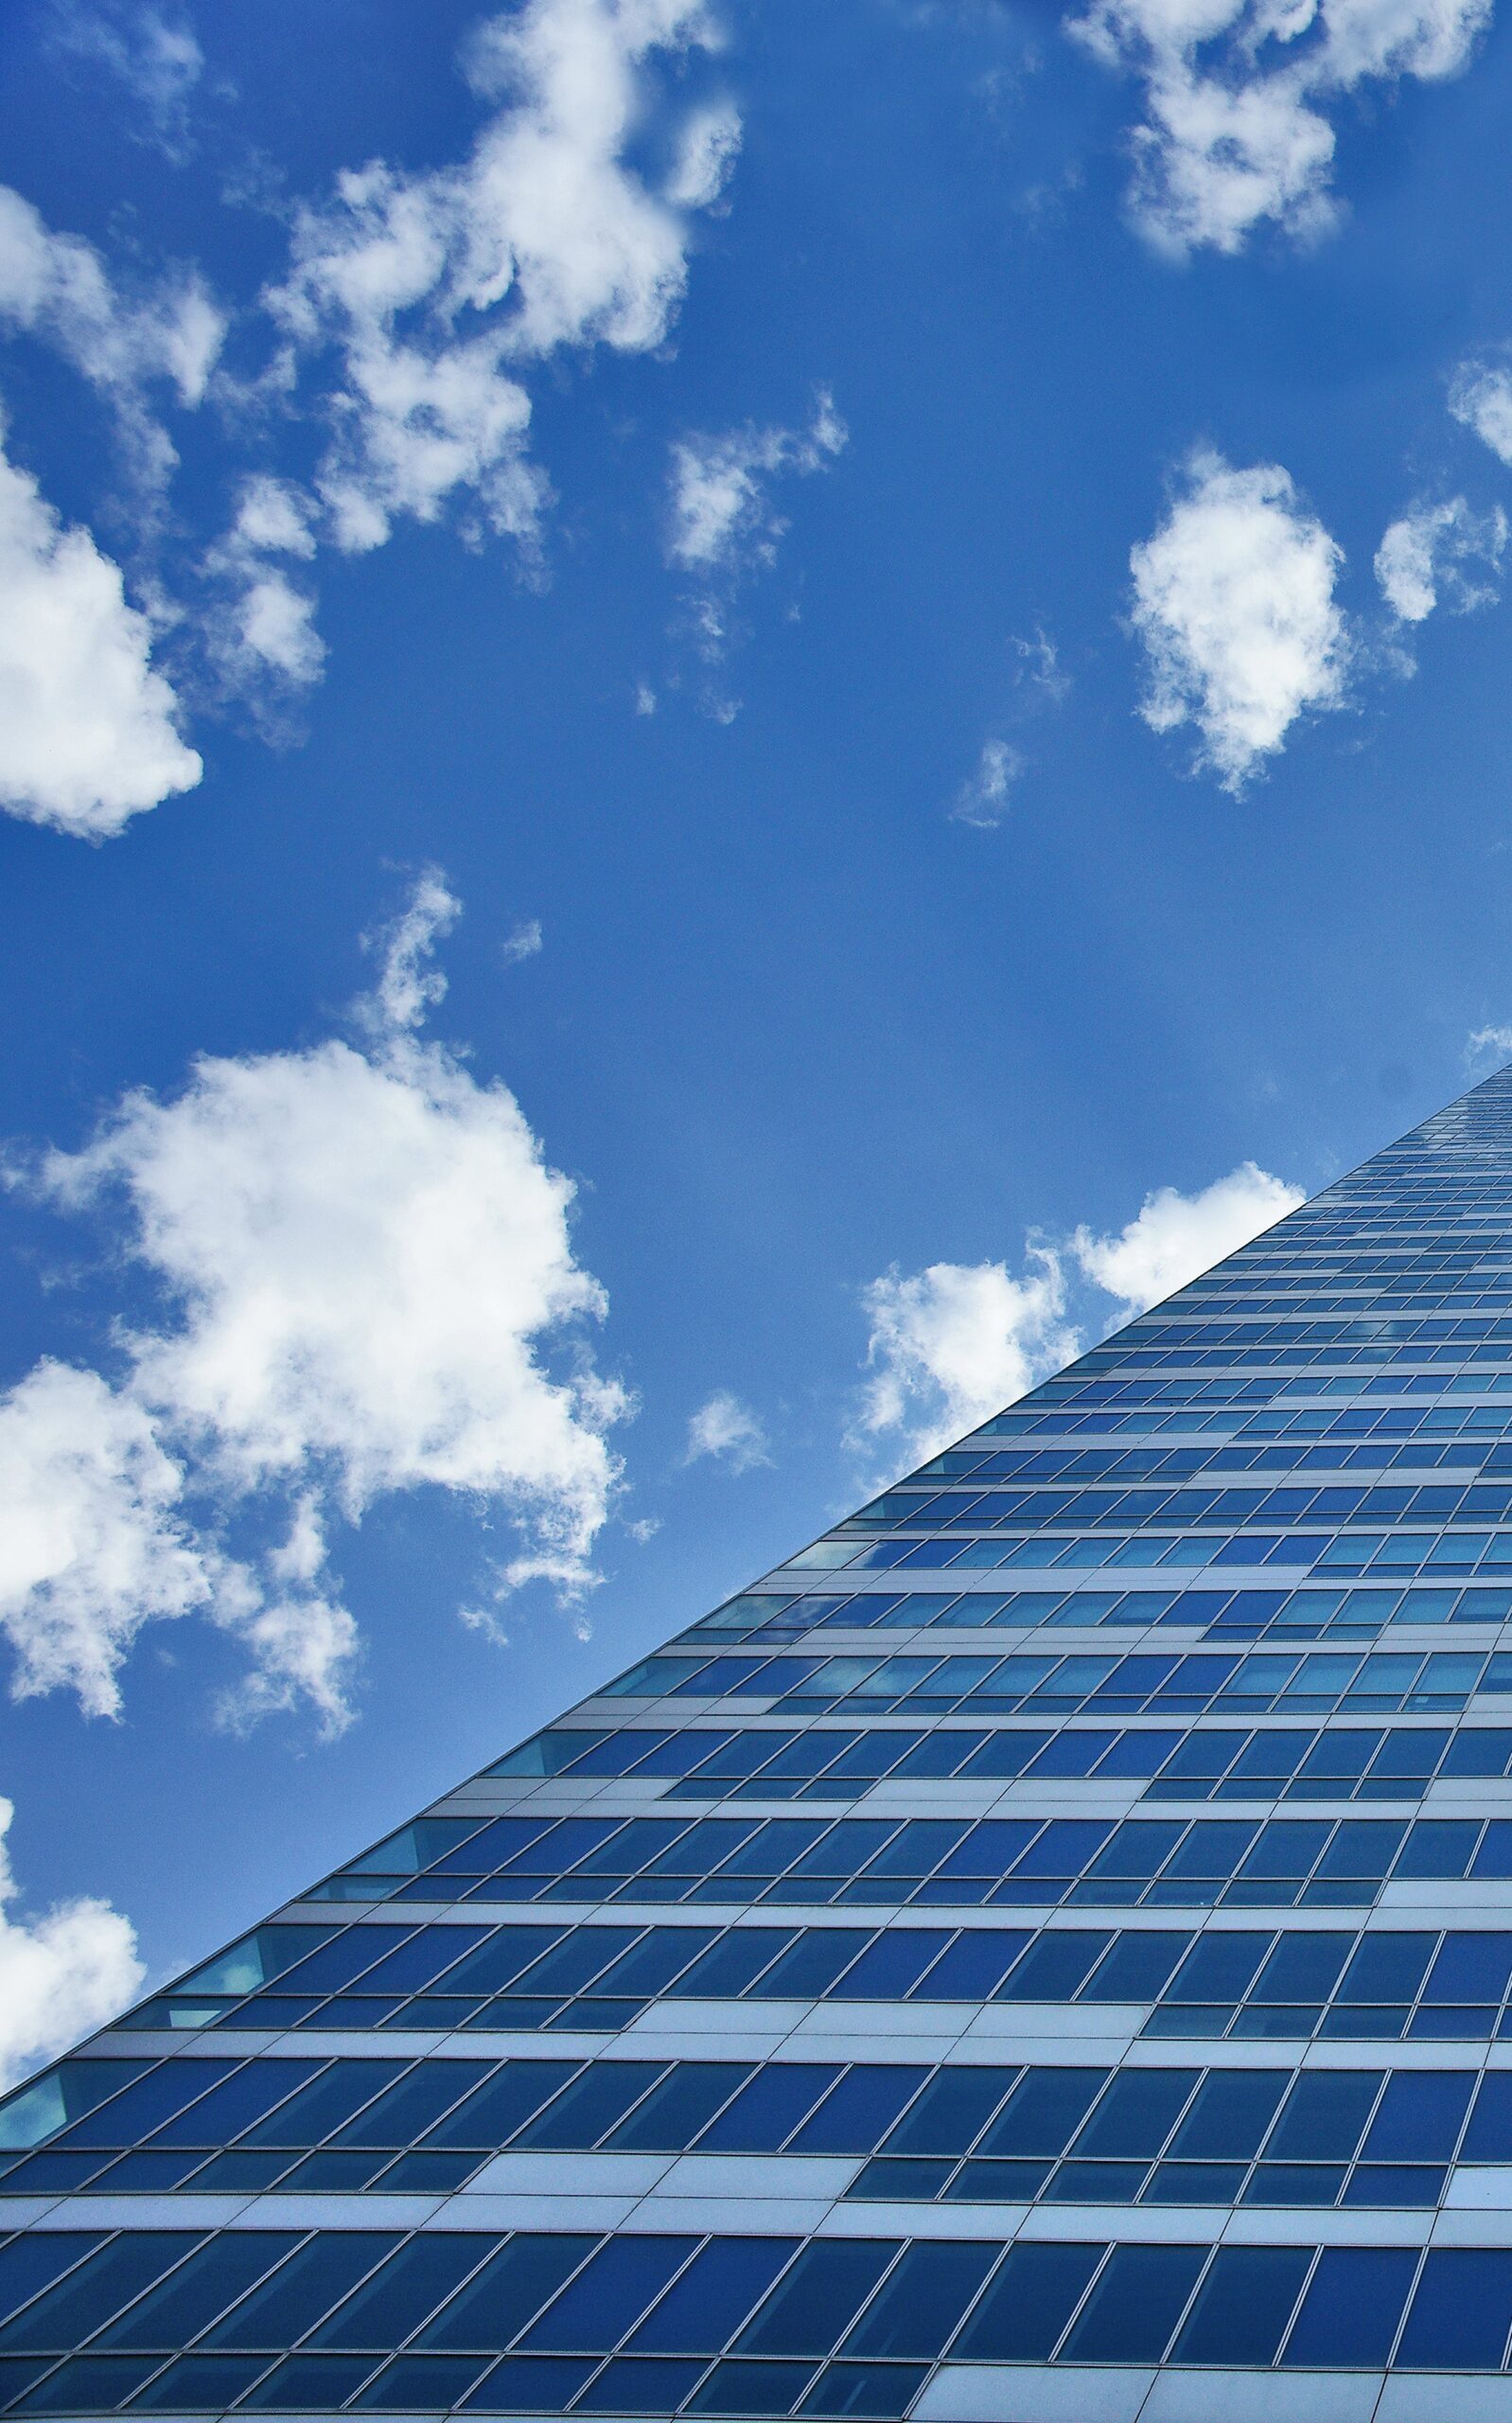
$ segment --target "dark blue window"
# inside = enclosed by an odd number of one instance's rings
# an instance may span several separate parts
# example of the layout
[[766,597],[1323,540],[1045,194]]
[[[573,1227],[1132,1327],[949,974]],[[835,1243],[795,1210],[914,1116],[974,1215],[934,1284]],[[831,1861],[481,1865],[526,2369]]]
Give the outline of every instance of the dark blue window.
[[641,2317],[697,2247],[696,2238],[645,2236],[609,2238],[520,2341],[523,2350],[549,2352],[607,2352]]
[[99,2234],[69,2231],[11,2237],[0,2250],[0,2317],[8,2316],[46,2288],[72,2265],[99,2245]]
[[622,2119],[661,2073],[661,2063],[604,2061],[590,2064],[553,2102],[520,2131],[517,2144],[522,2149],[589,2149]]
[[732,2237],[708,2242],[668,2290],[625,2343],[630,2350],[712,2356],[726,2344],[795,2253],[798,2240],[779,2237]]
[[1109,2158],[1152,2156],[1159,2152],[1198,2079],[1198,2072],[1134,2069],[1116,2074],[1077,2136],[1074,2149],[1077,2156]]
[[498,2239],[483,2233],[420,2232],[397,2249],[314,2335],[313,2345],[345,2350],[390,2349],[414,2330],[494,2249]]
[[990,1998],[1028,1940],[1023,1931],[973,1929],[964,1932],[952,1942],[913,1990],[917,2000],[974,2000]]
[[225,2145],[267,2113],[270,2109],[308,2081],[320,2065],[311,2060],[261,2060],[249,2062],[189,2109],[181,2112],[156,2132],[151,2142],[157,2147]]
[[1380,2073],[1319,2070],[1306,2071],[1293,2082],[1265,2149],[1268,2159],[1329,2161],[1352,2157],[1381,2084]]
[[981,2068],[962,2064],[940,2070],[881,2144],[888,2154],[964,2154],[1017,2077],[1015,2070]]
[[0,2327],[0,2348],[7,2354],[46,2350],[70,2352],[201,2242],[198,2236],[177,2232],[123,2235],[97,2251],[85,2264]]
[[941,2353],[997,2256],[998,2247],[988,2242],[920,2242],[910,2246],[849,2335],[840,2352],[853,2357],[934,2359]]
[[1158,2362],[1182,2313],[1208,2250],[1197,2246],[1127,2245],[1114,2248],[1062,2351],[1064,2360],[1087,2362],[1133,2363]]
[[853,2068],[842,2078],[791,2141],[789,2150],[807,2153],[858,2153],[870,2151],[917,2091],[927,2073],[921,2067],[875,2064]]
[[1492,2370],[1500,2367],[1512,2321],[1512,2252],[1479,2249],[1431,2250],[1425,2260],[1396,2360],[1399,2366],[1412,2369]]
[[1452,2156],[1474,2081],[1473,2072],[1439,2073],[1408,2071],[1392,2076],[1361,2151],[1366,2161],[1444,2162]]
[[1272,2362],[1295,2306],[1313,2251],[1300,2247],[1220,2248],[1212,2262],[1172,2354],[1175,2363],[1257,2366]]
[[899,2249],[896,2240],[812,2239],[740,2336],[736,2351],[757,2355],[821,2357],[830,2351]]
[[458,2147],[484,2150],[504,2146],[519,2128],[560,2089],[575,2065],[557,2061],[515,2061],[500,2070],[428,2132],[427,2144],[441,2148]]
[[1418,2260],[1416,2249],[1365,2249],[1326,2248],[1320,2256],[1282,2360],[1288,2366],[1376,2368],[1386,2364]]
[[1042,2361],[1050,2356],[1105,2249],[1099,2244],[1018,2242],[1010,2251],[969,2317],[951,2352],[953,2359],[990,2361]]
[[308,2242],[207,2335],[207,2347],[276,2351],[286,2348],[322,2319],[396,2245],[394,2235],[376,2232],[326,2232]]
[[53,2142],[55,2149],[134,2146],[201,2094],[223,2080],[235,2066],[227,2061],[180,2060],[166,2061],[105,2103],[87,2113]]
[[765,2152],[778,2150],[839,2075],[837,2065],[776,2061],[758,2072],[703,2134],[701,2151]]
[[422,2331],[417,2343],[427,2348],[491,2351],[508,2343],[586,2258],[597,2242],[590,2235],[564,2234],[518,2236],[501,2247]]
[[833,1988],[835,1999],[901,1999],[931,1965],[949,1939],[947,1934],[931,1928],[890,1929],[878,1937]]
[[100,2347],[119,2350],[177,2349],[193,2338],[293,2250],[298,2238],[290,2233],[244,2231],[223,2234],[206,2242],[186,2261],[109,2326],[97,2343]]
[[618,2149],[647,2150],[677,2150],[691,2145],[709,2122],[751,2073],[741,2063],[689,2063],[669,2072],[638,2108],[609,2134],[605,2143]]
[[1104,2069],[1034,2069],[1028,2072],[980,2142],[978,2151],[984,2155],[1055,2155],[1062,2152],[1108,2077]]
[[1289,2080],[1287,2072],[1268,2071],[1215,2070],[1205,2078],[1168,2150],[1174,2159],[1211,2161],[1240,2161],[1252,2156],[1259,2147]]

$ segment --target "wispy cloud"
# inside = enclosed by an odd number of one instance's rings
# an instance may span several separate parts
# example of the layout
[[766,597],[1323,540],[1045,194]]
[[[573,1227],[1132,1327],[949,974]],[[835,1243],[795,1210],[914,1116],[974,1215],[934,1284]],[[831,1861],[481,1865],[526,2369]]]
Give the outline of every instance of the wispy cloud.
[[772,1461],[765,1430],[758,1416],[732,1392],[723,1389],[712,1394],[691,1417],[684,1462],[689,1463],[707,1459],[721,1462],[737,1474]]

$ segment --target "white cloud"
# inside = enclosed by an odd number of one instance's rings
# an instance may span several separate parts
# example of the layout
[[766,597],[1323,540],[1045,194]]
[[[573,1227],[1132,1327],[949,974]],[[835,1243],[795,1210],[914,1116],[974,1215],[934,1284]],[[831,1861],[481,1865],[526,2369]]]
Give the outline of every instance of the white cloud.
[[1468,1069],[1481,1059],[1494,1060],[1499,1066],[1512,1058],[1512,1026],[1487,1025],[1468,1035],[1465,1049],[1465,1060]]
[[297,355],[337,350],[342,377],[330,398],[335,435],[318,480],[340,544],[353,552],[380,544],[399,514],[431,522],[462,492],[484,525],[530,545],[549,489],[524,453],[531,402],[515,371],[569,345],[644,351],[661,343],[685,286],[691,211],[711,202],[738,140],[738,120],[728,103],[689,116],[668,192],[657,192],[625,161],[626,149],[649,100],[644,71],[653,53],[712,48],[715,35],[701,0],[529,0],[520,10],[486,21],[470,41],[466,63],[474,92],[497,108],[465,162],[413,175],[376,162],[340,176],[331,201],[300,211],[289,275],[265,297]]
[[1081,1337],[1065,1318],[1064,1277],[1059,1253],[1044,1244],[1030,1244],[1023,1272],[1014,1278],[1002,1262],[969,1265],[937,1264],[905,1278],[896,1266],[864,1289],[862,1300],[870,1320],[867,1380],[853,1435],[857,1443],[886,1441],[911,1463],[923,1460],[1068,1361],[1079,1350]]
[[532,919],[519,922],[506,937],[501,948],[501,956],[505,964],[516,964],[540,953],[543,947],[543,934],[540,919]]
[[690,1463],[704,1458],[724,1461],[736,1474],[771,1461],[765,1431],[758,1416],[729,1390],[716,1391],[691,1418],[684,1461]]
[[1490,16],[1490,0],[1094,0],[1067,28],[1106,64],[1140,78],[1146,115],[1132,137],[1135,169],[1130,205],[1137,226],[1158,246],[1178,256],[1202,245],[1236,254],[1261,221],[1272,221],[1301,240],[1327,233],[1341,215],[1328,186],[1336,140],[1328,107],[1364,83],[1442,80],[1462,70]]
[[79,237],[51,231],[32,205],[9,187],[0,186],[0,322],[45,340],[111,401],[133,475],[147,492],[161,488],[178,459],[170,439],[146,405],[145,391],[156,381],[170,384],[181,405],[191,408],[202,400],[224,339],[226,319],[196,271],[179,271],[130,301],[116,292],[95,247]]
[[216,594],[209,621],[210,648],[229,684],[259,703],[269,683],[273,697],[312,684],[323,676],[325,649],[313,625],[315,601],[308,589],[291,575],[289,564],[308,562],[316,551],[311,503],[293,484],[261,473],[245,482],[230,531],[205,557],[204,570]]
[[199,783],[202,761],[179,736],[175,693],[151,663],[151,627],[126,599],[121,573],[81,527],[64,529],[29,475],[6,459],[0,424],[0,804],[19,818],[95,840],[119,833],[131,816]]
[[161,1444],[151,1417],[141,1405],[111,1388],[97,1373],[44,1360],[0,1401],[0,1618],[15,1654],[17,1697],[71,1688],[90,1714],[115,1714],[120,1707],[118,1669],[143,1625],[205,1606],[215,1596],[218,1563],[182,1519],[183,1467]]
[[1152,729],[1162,733],[1192,720],[1204,737],[1198,763],[1214,769],[1225,788],[1237,794],[1265,757],[1279,751],[1291,725],[1303,712],[1342,706],[1350,647],[1345,619],[1332,595],[1342,550],[1301,502],[1287,471],[1272,464],[1237,470],[1213,452],[1198,452],[1188,462],[1185,486],[1157,534],[1133,549],[1134,627],[1148,650],[1150,681],[1142,713]]
[[[1507,518],[1499,506],[1477,516],[1462,495],[1435,505],[1421,500],[1388,527],[1377,551],[1374,569],[1389,608],[1399,622],[1415,624],[1426,619],[1442,598],[1456,612],[1466,612],[1493,600],[1497,593],[1495,583],[1507,536]],[[1490,578],[1472,579],[1469,566],[1484,565]]]
[[139,5],[139,0],[96,0],[96,5],[81,5],[81,0],[55,0],[48,29],[56,48],[113,76],[144,110],[154,137],[175,158],[187,149],[187,103],[204,70],[203,53],[187,19],[168,16],[154,7]]
[[990,738],[984,742],[976,770],[959,789],[951,811],[952,819],[984,829],[996,828],[1007,812],[1011,785],[1019,779],[1025,769],[1022,752],[1001,738]]
[[813,417],[807,430],[746,427],[716,434],[693,434],[673,444],[668,555],[676,567],[704,577],[735,573],[748,562],[770,562],[786,525],[770,508],[765,483],[781,471],[809,474],[828,468],[849,437],[827,390],[817,394]]
[[1473,360],[1460,365],[1450,385],[1449,403],[1451,415],[1474,432],[1503,464],[1512,467],[1512,369]]
[[1300,1204],[1304,1193],[1247,1162],[1190,1197],[1168,1186],[1152,1193],[1134,1220],[1117,1235],[1095,1236],[1084,1225],[1064,1240],[1031,1236],[1018,1275],[997,1261],[970,1265],[938,1264],[906,1277],[895,1266],[861,1294],[870,1323],[866,1379],[849,1443],[870,1451],[879,1441],[894,1448],[898,1466],[919,1463],[1027,1392],[1082,1352],[1081,1309],[1070,1304],[1068,1280],[1074,1274],[1118,1300],[1120,1320],[1170,1294]]
[[1305,1198],[1303,1191],[1261,1170],[1254,1161],[1247,1161],[1189,1197],[1168,1186],[1150,1194],[1137,1215],[1116,1236],[1096,1236],[1083,1226],[1076,1230],[1071,1247],[1085,1277],[1118,1300],[1127,1315],[1136,1313],[1172,1294],[1297,1207]]
[[693,113],[684,129],[677,165],[666,187],[666,200],[684,209],[708,209],[718,200],[731,173],[740,149],[743,129],[738,110],[730,100],[719,100]]
[[139,1991],[145,1977],[132,1923],[101,1899],[75,1898],[32,1919],[16,1917],[6,1907],[19,1893],[4,1839],[14,1817],[14,1803],[0,1797],[0,2089],[9,2086],[34,2067],[112,2020]]
[[[335,1039],[298,1052],[199,1061],[176,1100],[129,1094],[82,1152],[48,1154],[33,1183],[62,1207],[120,1206],[123,1247],[152,1273],[175,1311],[172,1321],[126,1335],[130,1395],[193,1460],[197,1484],[234,1503],[288,1494],[312,1522],[331,1506],[355,1522],[378,1494],[431,1485],[512,1519],[519,1544],[501,1570],[503,1590],[543,1577],[571,1594],[592,1583],[590,1554],[619,1477],[605,1434],[629,1408],[624,1389],[593,1370],[585,1329],[607,1310],[603,1289],[575,1261],[568,1224],[575,1188],[548,1165],[514,1098],[501,1084],[479,1084],[457,1055],[413,1032],[444,987],[427,954],[457,911],[439,876],[428,875],[388,937],[363,1050]],[[306,1646],[293,1655],[273,1605],[241,1611],[237,1627],[251,1647],[295,1676],[328,1666],[342,1633],[308,1557],[301,1572]]]

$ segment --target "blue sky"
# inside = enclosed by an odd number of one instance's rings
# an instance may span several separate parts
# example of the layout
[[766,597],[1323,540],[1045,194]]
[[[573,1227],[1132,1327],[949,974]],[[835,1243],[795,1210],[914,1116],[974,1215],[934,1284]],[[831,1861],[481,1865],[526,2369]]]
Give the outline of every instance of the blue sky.
[[0,821],[5,1174],[0,1566],[10,1889],[0,1936],[13,2071],[246,1922],[822,1528],[846,1507],[1512,1052],[1505,555],[1512,499],[1512,264],[1503,240],[1512,51],[1478,0],[1106,0],[1081,16],[984,0],[835,0],[827,9],[662,0],[176,9],[121,0],[20,0],[0,22]]

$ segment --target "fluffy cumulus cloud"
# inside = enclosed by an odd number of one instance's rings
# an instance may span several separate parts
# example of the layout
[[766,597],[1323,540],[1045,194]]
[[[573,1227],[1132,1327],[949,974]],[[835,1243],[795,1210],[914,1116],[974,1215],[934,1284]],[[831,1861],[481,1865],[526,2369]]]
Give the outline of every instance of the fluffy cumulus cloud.
[[142,1626],[204,1605],[215,1595],[218,1561],[193,1539],[182,1517],[183,1468],[160,1442],[150,1414],[95,1372],[45,1360],[0,1401],[0,1619],[15,1652],[17,1697],[70,1687],[90,1713],[114,1714],[119,1707],[118,1668]]
[[82,527],[64,528],[29,474],[7,459],[0,424],[0,803],[14,816],[95,840],[118,833],[132,815],[199,783],[202,762],[179,734],[177,699],[168,682],[151,663],[151,626],[126,597],[121,573]]
[[1503,364],[1469,360],[1460,365],[1451,382],[1449,398],[1451,415],[1468,428],[1506,465],[1512,468],[1512,370]]
[[690,1419],[685,1462],[710,1459],[723,1463],[736,1474],[771,1461],[765,1431],[758,1416],[730,1390],[714,1392]]
[[900,1441],[913,1461],[923,1459],[1072,1358],[1080,1345],[1078,1333],[1065,1318],[1065,1282],[1060,1255],[1046,1245],[1030,1245],[1022,1272],[1014,1276],[1002,1262],[969,1265],[936,1264],[906,1277],[896,1266],[866,1287],[862,1301],[870,1322],[866,1380],[853,1434],[858,1443]]
[[1116,1235],[1097,1236],[1083,1226],[1075,1232],[1071,1247],[1086,1279],[1117,1300],[1124,1312],[1133,1315],[1168,1297],[1284,1216],[1304,1200],[1303,1191],[1261,1170],[1254,1161],[1247,1161],[1190,1197],[1169,1186],[1149,1194],[1136,1216]]
[[1199,246],[1237,253],[1260,222],[1273,221],[1298,239],[1317,238],[1336,223],[1340,209],[1329,186],[1336,141],[1332,112],[1343,97],[1364,88],[1391,87],[1404,79],[1439,81],[1463,70],[1491,13],[1490,0],[1094,0],[1069,28],[1104,63],[1141,80],[1145,114],[1133,135],[1132,216],[1152,242],[1178,256]]
[[101,1899],[76,1898],[34,1918],[18,1917],[10,1906],[19,1895],[5,1839],[14,1816],[14,1803],[0,1797],[0,2090],[114,2017],[139,1991],[145,1977],[132,1923]]
[[1247,1162],[1191,1196],[1167,1186],[1152,1194],[1122,1232],[1099,1236],[1082,1225],[1067,1238],[1033,1237],[1017,1274],[1001,1262],[934,1265],[907,1276],[895,1267],[862,1291],[870,1326],[867,1371],[851,1433],[852,1443],[870,1454],[885,1446],[899,1466],[921,1462],[1059,1370],[1083,1349],[1082,1320],[1098,1309],[1087,1300],[1072,1302],[1075,1282],[1116,1299],[1120,1321],[1169,1295],[1263,1230],[1304,1200],[1302,1191]]
[[1460,613],[1492,602],[1507,535],[1506,516],[1499,506],[1478,516],[1463,495],[1445,502],[1419,501],[1388,527],[1377,552],[1374,570],[1389,609],[1400,624],[1417,624],[1426,619],[1441,602]]
[[335,357],[339,373],[325,394],[334,437],[317,480],[338,543],[354,553],[381,543],[399,515],[431,522],[460,495],[477,525],[530,542],[549,490],[524,451],[532,405],[520,371],[570,345],[645,351],[662,341],[684,289],[693,212],[712,203],[739,141],[734,110],[701,105],[684,125],[659,188],[631,168],[624,154],[646,103],[646,68],[653,55],[712,48],[716,37],[701,0],[527,0],[523,9],[483,24],[466,48],[468,81],[492,113],[465,161],[415,175],[377,161],[340,176],[332,198],[299,212],[289,272],[265,297],[288,340],[288,378],[303,358]]
[[1292,725],[1304,712],[1341,706],[1350,648],[1345,622],[1332,593],[1343,553],[1300,499],[1289,474],[1275,464],[1236,469],[1212,452],[1194,454],[1162,527],[1132,551],[1133,625],[1148,654],[1149,680],[1142,716],[1159,733],[1192,722],[1202,735],[1198,763],[1215,769],[1224,787],[1237,795],[1267,756],[1279,751]]
[[[575,1261],[570,1229],[573,1185],[549,1167],[514,1097],[417,1031],[444,987],[430,956],[457,906],[432,875],[388,934],[360,1041],[332,1038],[299,1052],[201,1060],[176,1098],[129,1095],[80,1152],[48,1154],[25,1181],[62,1209],[113,1214],[121,1248],[153,1276],[168,1314],[121,1336],[127,1367],[117,1384],[44,1365],[9,1400],[6,1469],[17,1499],[8,1532],[4,1619],[20,1652],[19,1689],[68,1682],[91,1708],[117,1705],[116,1670],[142,1622],[201,1607],[234,1636],[250,1662],[250,1681],[224,1703],[233,1722],[304,1702],[331,1728],[343,1722],[357,1634],[325,1566],[325,1526],[335,1516],[354,1523],[380,1494],[433,1487],[511,1521],[517,1542],[497,1578],[501,1593],[539,1578],[575,1594],[595,1579],[589,1559],[619,1478],[606,1433],[629,1408],[623,1389],[594,1371],[586,1335],[607,1308],[601,1287]],[[288,1539],[238,1561],[218,1545],[228,1522],[286,1507]]]

